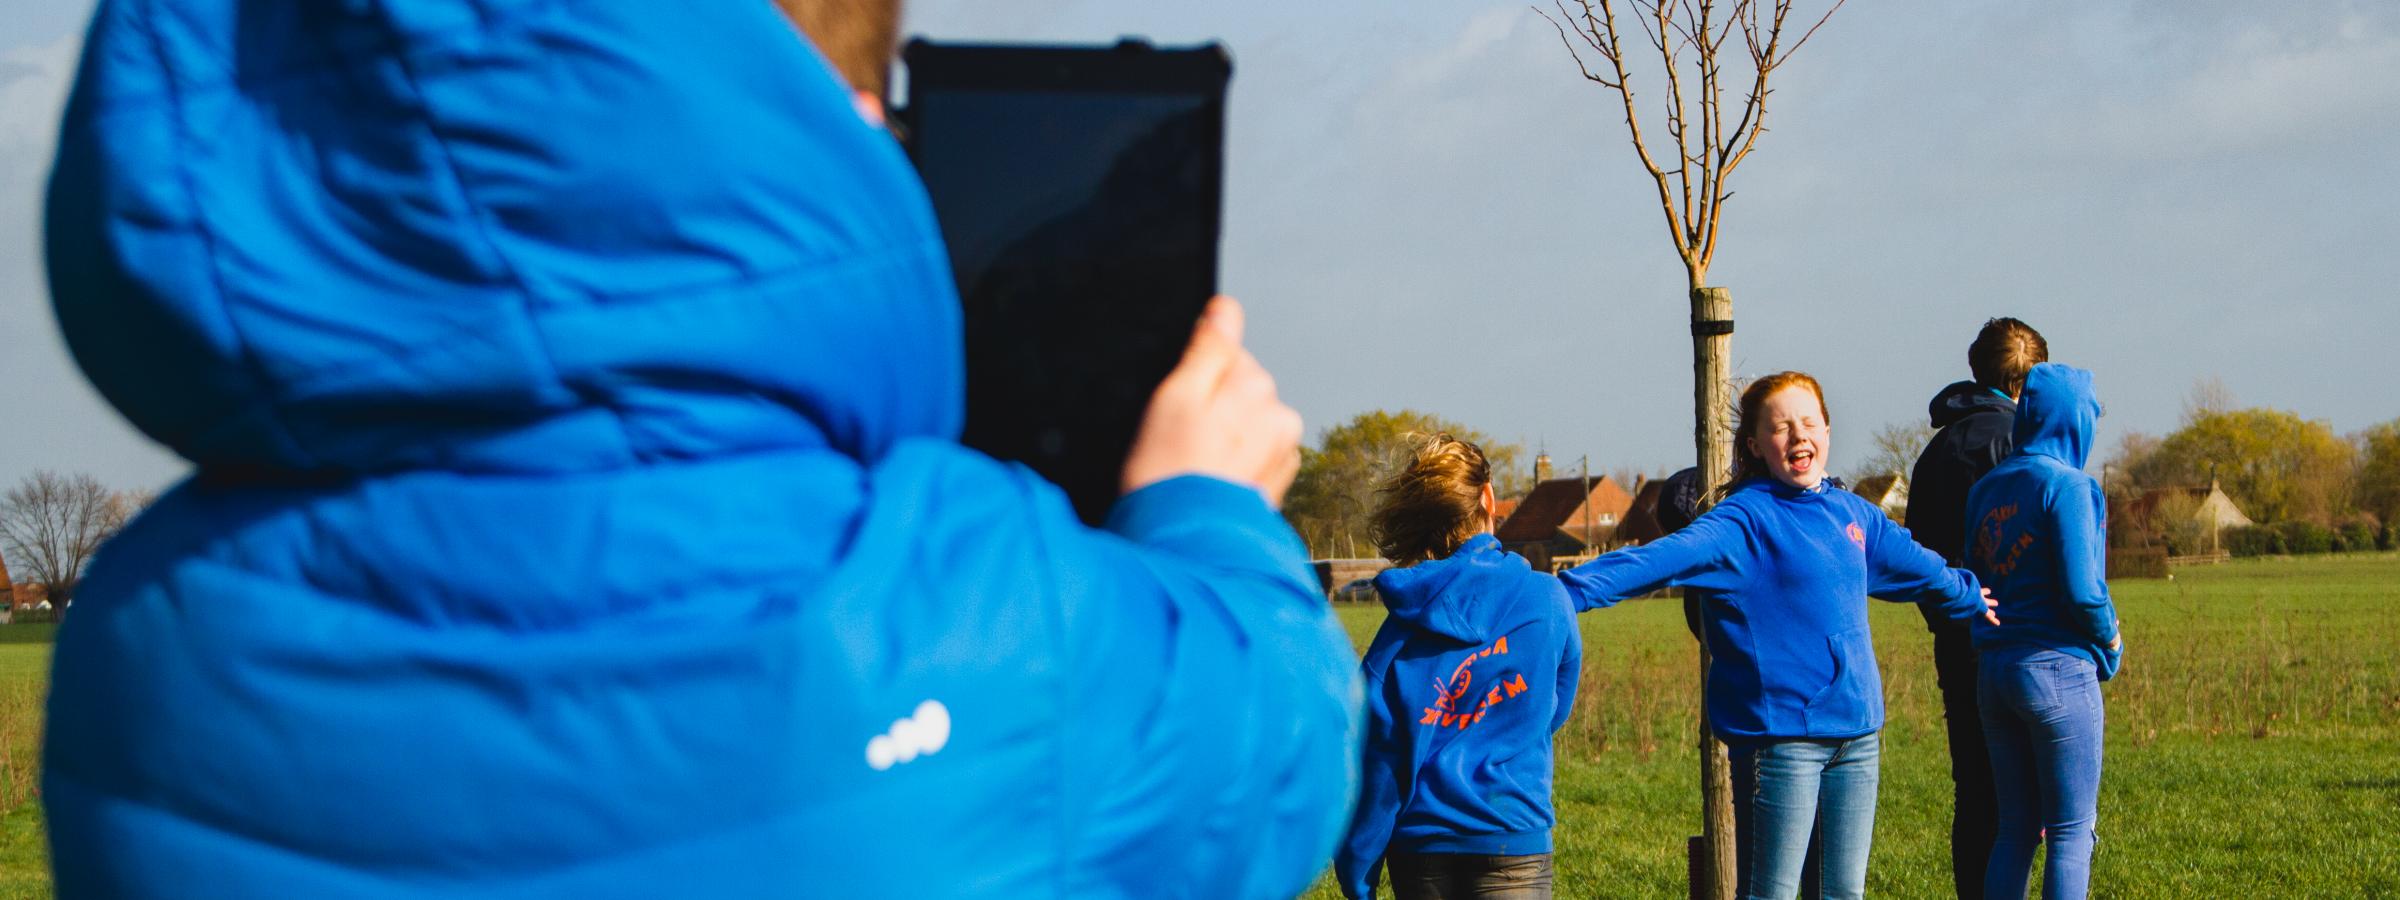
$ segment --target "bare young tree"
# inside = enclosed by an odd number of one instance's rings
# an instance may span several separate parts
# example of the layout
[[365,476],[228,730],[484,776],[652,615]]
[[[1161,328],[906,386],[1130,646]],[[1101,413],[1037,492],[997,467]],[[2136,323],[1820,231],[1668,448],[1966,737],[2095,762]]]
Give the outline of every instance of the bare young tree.
[[1862,482],[1871,477],[1896,473],[1905,477],[1911,472],[1918,457],[1937,433],[1927,421],[1919,419],[1886,424],[1877,430],[1850,476],[1853,482]]
[[[1735,0],[1719,19],[1721,4],[1711,0],[1627,0],[1626,6],[1648,49],[1626,43],[1616,0],[1579,0],[1575,11],[1553,0],[1558,16],[1535,9],[1553,24],[1586,79],[1614,92],[1622,104],[1630,139],[1643,167],[1654,181],[1673,243],[1685,265],[1692,289],[1703,288],[1716,250],[1723,205],[1733,196],[1725,183],[1751,153],[1764,131],[1771,77],[1845,2],[1837,0],[1788,46],[1784,43],[1795,0]],[[1645,133],[1628,63],[1636,53],[1656,55],[1666,90],[1659,109],[1673,156],[1661,157]],[[1744,95],[1732,110],[1724,105],[1729,78]],[[1607,65],[1596,70],[1575,46],[1579,41]],[[1726,50],[1738,42],[1744,58],[1728,71]]]
[[[1731,405],[1728,353],[1733,324],[1729,291],[1708,286],[1707,273],[1717,250],[1723,210],[1733,195],[1728,183],[1764,134],[1772,76],[1845,2],[1835,0],[1813,21],[1794,17],[1795,0],[1578,0],[1571,10],[1564,0],[1552,0],[1556,14],[1534,7],[1553,24],[1584,78],[1612,92],[1621,106],[1633,149],[1655,187],[1674,247],[1687,270],[1695,371],[1695,443],[1706,496],[1712,496],[1731,472],[1731,436],[1724,411]],[[1735,884],[1730,777],[1723,746],[1710,735],[1703,716],[1700,733],[1707,852],[1701,858],[1695,896],[1730,898]],[[1644,130],[1643,103],[1636,93],[1633,70],[1646,68],[1639,59],[1654,61],[1664,91],[1652,109],[1664,126],[1664,142],[1655,142]],[[1703,694],[1709,658],[1704,642],[1701,655]]]
[[69,601],[87,563],[105,539],[121,527],[138,505],[122,500],[89,475],[64,476],[50,471],[40,471],[26,477],[0,497],[0,550],[9,555],[17,580],[45,584],[52,603],[62,606]]
[[2236,401],[2231,391],[2219,376],[2212,375],[2195,379],[2183,403],[2183,422],[2188,425],[2208,415],[2228,413],[2237,409]]

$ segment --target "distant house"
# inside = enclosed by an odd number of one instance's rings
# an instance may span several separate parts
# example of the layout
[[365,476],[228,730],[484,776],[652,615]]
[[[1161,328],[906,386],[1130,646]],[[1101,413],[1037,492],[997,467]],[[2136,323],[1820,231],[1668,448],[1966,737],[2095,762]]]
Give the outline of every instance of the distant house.
[[4,606],[11,611],[34,609],[49,609],[48,585],[36,582],[17,582],[13,580],[4,560],[0,560],[0,606]]
[[1538,482],[1517,504],[1495,533],[1504,548],[1535,558],[1534,548],[1540,548],[1542,559],[1583,554],[1613,543],[1618,527],[1633,503],[1633,496],[1608,476],[1579,477],[1555,478]]
[[1496,499],[1494,519],[1495,529],[1510,518],[1523,498],[1519,497]]
[[2188,503],[2193,511],[2189,520],[2215,530],[2252,525],[2253,521],[2223,492],[2219,483],[2214,479],[2206,486],[2179,486],[2151,489],[2129,500],[2110,503],[2109,513],[2111,530],[2122,527],[2147,532],[2165,528],[2171,523],[2157,520],[2159,509],[2180,507]]
[[1849,488],[1857,495],[1882,509],[1888,517],[1895,521],[1903,520],[1908,500],[1908,487],[1906,477],[1900,473],[1894,472],[1864,478]]
[[1667,533],[1660,521],[1658,514],[1666,479],[1648,478],[1641,481],[1627,512],[1622,518],[1614,537],[1615,541],[1622,544],[1639,544],[1655,540]]

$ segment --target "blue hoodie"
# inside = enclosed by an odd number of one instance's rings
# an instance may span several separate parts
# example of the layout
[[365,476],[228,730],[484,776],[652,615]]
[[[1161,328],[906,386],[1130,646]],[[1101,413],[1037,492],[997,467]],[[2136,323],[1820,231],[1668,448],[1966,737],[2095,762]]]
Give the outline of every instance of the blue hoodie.
[[1845,490],[1821,485],[1805,490],[1763,477],[1745,482],[1691,525],[1649,544],[1608,553],[1561,575],[1579,610],[1590,610],[1673,585],[1705,591],[1704,625],[1712,656],[1706,703],[1711,728],[1728,739],[1846,739],[1876,732],[1883,724],[1883,694],[1867,618],[1866,597],[1937,604],[1951,618],[1975,617],[1984,609],[1977,580],[1919,545],[1874,505]]
[[846,89],[770,3],[252,3],[167,0],[99,6],[63,125],[47,208],[47,256],[57,313],[79,363],[119,411],[198,467],[100,553],[58,638],[42,788],[60,897],[1291,896],[1320,872],[1342,832],[1358,766],[1356,657],[1314,588],[1298,539],[1254,490],[1204,478],[1171,479],[1124,498],[1104,531],[1082,527],[1051,485],[957,445],[962,410],[960,315],[929,204],[890,136],[861,120]]
[[2118,635],[2117,619],[2105,578],[2105,500],[2099,482],[2084,472],[2100,407],[2087,371],[2050,362],[2032,368],[2020,398],[2014,426],[2015,453],[1973,486],[1966,509],[1968,564],[1993,590],[2001,626],[1977,622],[1972,629],[1977,648],[2033,646],[2059,650],[2094,662],[2103,681],[2117,672],[2121,653],[2107,647]]
[[1384,571],[1375,584],[1390,612],[1362,660],[1367,687],[1367,731],[1362,796],[1335,865],[1340,887],[1348,897],[1367,897],[1386,852],[1515,855],[1549,852],[1552,808],[1552,736],[1572,712],[1582,650],[1572,609],[1557,579],[1533,571],[1523,557],[1500,550],[1497,538],[1485,533],[1472,538],[1450,557]]

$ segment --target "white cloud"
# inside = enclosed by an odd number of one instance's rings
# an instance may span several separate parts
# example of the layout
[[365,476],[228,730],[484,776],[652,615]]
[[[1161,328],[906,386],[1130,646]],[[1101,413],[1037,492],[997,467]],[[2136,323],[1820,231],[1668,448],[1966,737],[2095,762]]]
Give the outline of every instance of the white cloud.
[[2221,48],[2150,96],[2122,97],[2087,107],[2071,127],[2087,136],[2078,145],[2120,159],[2188,158],[2322,145],[2363,128],[2380,127],[2400,117],[2400,82],[2376,75],[2400,68],[2400,37],[2367,18],[2353,16],[2320,25],[2319,35],[2298,35],[2260,24],[2230,35]]
[[1393,88],[1409,91],[1424,90],[1476,71],[1485,55],[1509,40],[1514,30],[1530,21],[1541,21],[1531,10],[1512,6],[1503,6],[1483,11],[1471,18],[1459,30],[1453,40],[1433,53],[1411,61],[1399,71],[1393,81]]
[[[184,464],[131,429],[92,389],[70,361],[49,308],[47,286],[41,267],[41,202],[54,150],[59,119],[81,51],[82,32],[68,28],[46,42],[0,47],[0,396],[9,427],[29,437],[0,451],[0,485],[38,468],[88,472],[115,486],[159,488],[184,470]],[[11,10],[0,17],[24,22],[23,11]]]
[[47,43],[0,50],[0,159],[12,168],[4,176],[12,179],[25,173],[16,167],[27,166],[36,175],[47,168],[58,120],[81,47],[81,32],[69,32]]

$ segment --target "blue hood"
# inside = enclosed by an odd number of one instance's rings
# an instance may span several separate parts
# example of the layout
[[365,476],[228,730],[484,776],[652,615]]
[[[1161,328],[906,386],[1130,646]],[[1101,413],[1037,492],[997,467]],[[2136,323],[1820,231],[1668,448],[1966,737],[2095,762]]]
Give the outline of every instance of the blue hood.
[[1464,642],[1479,642],[1494,634],[1493,628],[1514,623],[1496,618],[1500,610],[1489,608],[1493,599],[1484,591],[1461,589],[1470,585],[1503,583],[1531,572],[1529,563],[1521,556],[1501,551],[1496,536],[1486,533],[1474,536],[1448,557],[1386,570],[1375,577],[1375,587],[1392,617],[1422,629]]
[[[64,123],[47,200],[47,264],[58,316],[75,357],[102,393],[140,429],[204,468],[326,473],[405,470],[576,471],[735,452],[821,445],[874,460],[905,436],[954,436],[963,414],[959,312],[927,201],[892,139],[859,119],[849,94],[766,3],[740,16],[653,16],[616,5],[502,14],[471,4],[234,4],[217,0],[154,16],[137,4],[103,4],[91,31]],[[533,30],[536,40],[488,40],[492,16]],[[695,45],[713,47],[708,65],[678,55]]]
[[2086,466],[2101,405],[2093,393],[2091,372],[2059,363],[2042,363],[2030,370],[2016,410],[2013,437],[2017,452],[2058,460],[2079,471]]
[[1933,428],[1941,429],[1977,413],[1986,411],[2013,412],[2016,402],[1994,390],[1972,381],[1959,381],[1946,386],[1928,403],[1929,420]]

